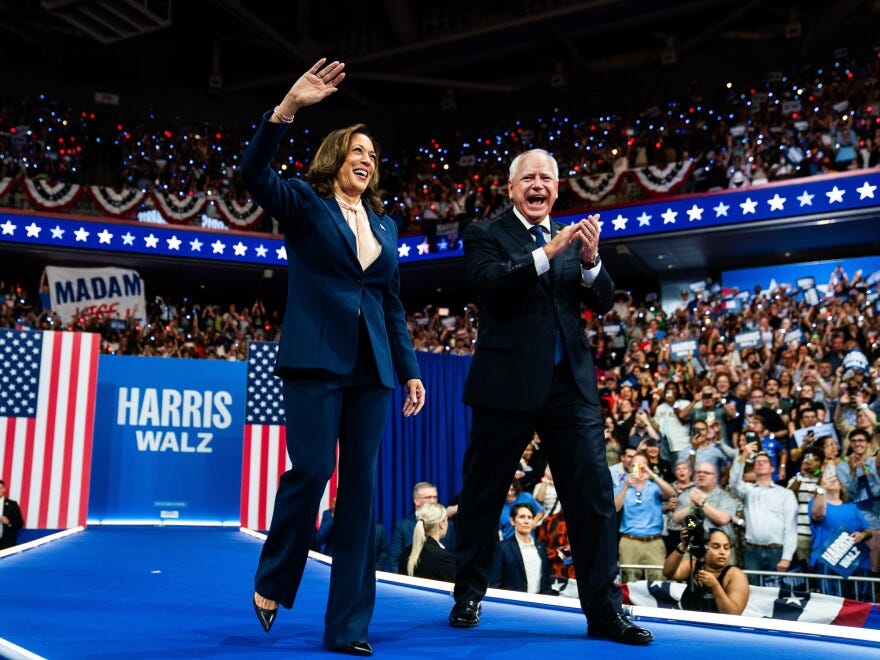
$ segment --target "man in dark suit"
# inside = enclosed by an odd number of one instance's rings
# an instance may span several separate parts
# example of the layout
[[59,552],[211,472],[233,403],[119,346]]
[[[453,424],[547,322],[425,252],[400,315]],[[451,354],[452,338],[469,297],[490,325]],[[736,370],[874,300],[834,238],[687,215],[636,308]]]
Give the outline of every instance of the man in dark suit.
[[[395,521],[389,553],[389,560],[392,571],[396,568],[405,548],[413,544],[413,533],[417,520],[415,514]],[[413,497],[414,511],[418,510],[422,505],[428,502],[438,502],[438,491],[436,486],[429,482],[418,482],[413,489]],[[450,553],[454,555],[455,543],[454,527],[450,522],[445,536],[440,539],[445,547]]]
[[4,481],[0,480],[0,550],[8,548],[17,544],[18,531],[23,527],[23,521],[20,509],[17,502],[6,497],[6,486]]
[[510,518],[515,530],[515,535],[500,542],[496,547],[493,559],[493,566],[489,586],[502,589],[548,595],[558,595],[551,586],[552,581],[546,548],[543,543],[532,538],[534,515],[528,504],[518,504],[511,507]]
[[565,228],[548,217],[558,194],[558,166],[549,153],[535,149],[520,155],[511,163],[508,190],[514,208],[495,220],[469,225],[464,234],[465,262],[480,311],[479,337],[462,400],[473,408],[471,441],[464,460],[463,483],[457,520],[457,570],[454,606],[448,620],[454,627],[473,627],[479,623],[480,603],[488,584],[497,536],[497,523],[509,483],[524,448],[536,430],[542,441],[566,515],[582,608],[589,621],[588,636],[641,645],[653,640],[650,632],[634,625],[622,613],[620,588],[614,581],[618,571],[613,493],[607,463],[594,366],[584,331],[581,305],[600,315],[612,309],[614,285],[598,256],[599,227],[597,214]]

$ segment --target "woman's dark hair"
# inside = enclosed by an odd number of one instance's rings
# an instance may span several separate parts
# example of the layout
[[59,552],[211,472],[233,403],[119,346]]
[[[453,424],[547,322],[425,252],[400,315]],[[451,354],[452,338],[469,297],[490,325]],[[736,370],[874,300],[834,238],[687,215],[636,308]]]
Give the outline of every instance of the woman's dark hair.
[[364,124],[357,124],[333,131],[326,136],[320,145],[308,170],[307,177],[309,183],[318,195],[325,198],[331,198],[334,194],[334,181],[348,154],[352,136],[357,133],[370,138],[376,151],[376,165],[363,196],[372,209],[379,215],[384,215],[384,206],[379,198],[378,189],[379,176],[378,159],[378,147]]
[[706,535],[707,540],[711,538],[712,534],[716,533],[720,533],[726,537],[729,543],[731,543],[730,537],[726,531],[718,527],[714,527],[709,529],[707,536]]

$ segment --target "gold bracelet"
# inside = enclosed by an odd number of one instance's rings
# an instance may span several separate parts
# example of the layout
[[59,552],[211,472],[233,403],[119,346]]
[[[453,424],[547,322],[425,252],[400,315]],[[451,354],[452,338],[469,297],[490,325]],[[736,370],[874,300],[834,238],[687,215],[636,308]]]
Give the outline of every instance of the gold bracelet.
[[279,110],[279,106],[275,106],[273,112],[283,123],[290,124],[294,121],[294,115],[289,116],[285,115]]

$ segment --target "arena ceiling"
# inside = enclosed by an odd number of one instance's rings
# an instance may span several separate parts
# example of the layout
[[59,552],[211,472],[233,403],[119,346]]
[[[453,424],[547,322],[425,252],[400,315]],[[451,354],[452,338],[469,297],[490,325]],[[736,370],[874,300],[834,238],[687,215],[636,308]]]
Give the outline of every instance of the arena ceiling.
[[[333,125],[352,115],[383,127],[383,141],[404,144],[435,128],[484,127],[504,116],[521,116],[557,103],[591,112],[636,109],[684,89],[700,97],[722,89],[725,80],[746,81],[761,79],[769,71],[812,66],[848,52],[865,52],[878,46],[879,0],[803,0],[783,3],[764,0],[667,0],[661,3],[630,0],[530,0],[482,1],[383,0],[375,2],[302,2],[207,0],[0,0],[0,96],[11,98],[45,88],[80,102],[93,102],[96,92],[118,94],[120,116],[163,104],[193,116],[247,118],[279,97],[297,74],[323,54],[346,61],[350,76],[320,119]],[[819,227],[814,220],[744,229],[731,241],[710,232],[608,245],[602,254],[621,286],[649,291],[665,278],[705,275],[740,266],[860,255],[871,249],[877,221],[872,215],[856,215]],[[403,276],[404,294],[412,301],[422,301],[464,290],[461,260],[410,266]],[[278,289],[280,276],[266,281],[260,271],[223,274],[199,265],[190,274],[192,280],[233,292],[237,287]],[[47,255],[2,255],[25,269]],[[162,262],[132,264],[152,272],[161,286]],[[58,255],[73,263],[76,255]]]
[[762,0],[502,0],[332,2],[209,0],[4,0],[0,4],[0,61],[38,77],[49,72],[65,82],[125,93],[135,89],[152,93],[175,86],[205,93],[205,112],[214,113],[217,105],[238,107],[253,95],[277,98],[298,74],[323,54],[346,61],[350,75],[339,95],[336,107],[365,114],[422,120],[428,115],[453,115],[458,122],[487,122],[484,112],[547,106],[548,102],[572,100],[593,110],[620,110],[622,105],[644,103],[653,90],[672,92],[688,84],[707,94],[727,80],[748,77],[830,56],[835,49],[877,45],[876,27],[880,12],[878,0],[795,0],[787,3]]

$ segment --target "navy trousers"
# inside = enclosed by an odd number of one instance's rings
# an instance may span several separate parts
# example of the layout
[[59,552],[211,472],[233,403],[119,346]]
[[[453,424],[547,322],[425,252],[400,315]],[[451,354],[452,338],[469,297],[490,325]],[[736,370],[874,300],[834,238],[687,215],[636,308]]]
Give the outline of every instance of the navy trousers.
[[322,494],[335,466],[335,445],[339,439],[339,485],[334,516],[334,547],[323,644],[329,648],[354,641],[366,640],[375,600],[375,580],[374,505],[378,449],[386,420],[390,390],[380,385],[369,341],[361,341],[357,366],[351,375],[341,376],[315,371],[284,374],[284,402],[287,425],[287,449],[293,467],[281,476],[268,537],[263,547],[255,578],[256,592],[288,608],[292,607],[304,570]]

